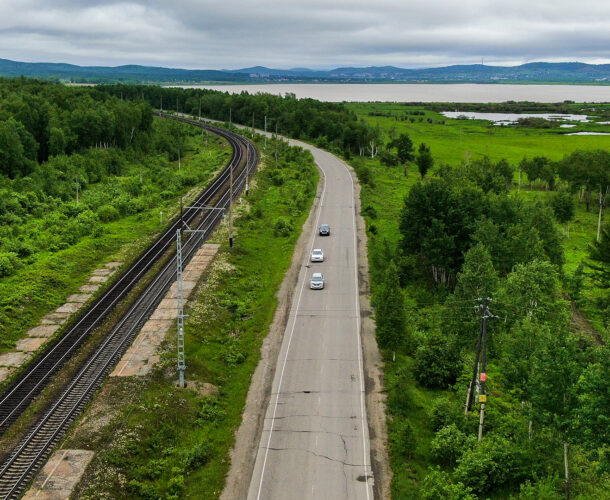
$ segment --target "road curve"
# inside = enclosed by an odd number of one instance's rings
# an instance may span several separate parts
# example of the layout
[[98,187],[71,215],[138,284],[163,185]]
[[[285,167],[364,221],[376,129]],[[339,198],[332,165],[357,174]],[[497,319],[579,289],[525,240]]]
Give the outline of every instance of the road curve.
[[[290,144],[302,147],[311,151],[322,174],[323,189],[315,217],[317,229],[322,222],[331,225],[331,237],[319,236],[317,230],[312,234],[300,274],[278,359],[268,406],[248,494],[248,500],[313,499],[372,499],[373,495],[369,437],[366,412],[361,340],[357,261],[357,233],[353,179],[346,165],[334,155],[299,141],[289,140]],[[309,278],[314,271],[323,272],[326,283],[324,290],[309,290]],[[308,261],[312,248],[323,248],[325,262],[312,264]]]

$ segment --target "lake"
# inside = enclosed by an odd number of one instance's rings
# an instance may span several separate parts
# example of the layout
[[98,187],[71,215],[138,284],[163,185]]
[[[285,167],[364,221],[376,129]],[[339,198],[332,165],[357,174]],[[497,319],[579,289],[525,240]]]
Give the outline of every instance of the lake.
[[565,100],[580,102],[610,102],[610,86],[566,85],[519,85],[497,84],[304,84],[264,84],[242,85],[188,85],[187,88],[205,88],[234,93],[245,91],[252,93],[258,92],[284,95],[291,92],[299,98],[313,98],[321,101],[336,102],[368,102],[372,101],[387,102],[503,102],[508,101],[561,102]]
[[[540,118],[548,120],[563,121],[571,121],[588,122],[588,115],[565,114],[533,113],[499,113],[447,111],[440,113],[446,117],[455,119],[462,117],[473,119],[487,120],[492,122],[497,125],[514,123],[523,118]],[[562,125],[562,127],[569,127],[573,125]]]

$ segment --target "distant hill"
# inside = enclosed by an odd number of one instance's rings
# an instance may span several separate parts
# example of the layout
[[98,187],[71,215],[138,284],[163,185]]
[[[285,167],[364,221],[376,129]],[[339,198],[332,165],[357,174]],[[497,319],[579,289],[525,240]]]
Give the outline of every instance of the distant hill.
[[24,76],[60,80],[68,80],[74,82],[89,82],[94,83],[109,82],[168,83],[179,82],[240,82],[250,80],[248,76],[242,73],[232,74],[223,71],[213,70],[194,70],[128,65],[114,67],[92,66],[82,66],[60,63],[31,63],[17,62],[4,59],[0,59],[0,75],[10,77]]
[[255,83],[289,81],[294,82],[369,82],[494,83],[526,82],[535,83],[577,83],[610,84],[610,64],[596,65],[575,62],[563,63],[547,63],[537,62],[511,67],[491,66],[479,64],[469,65],[454,65],[440,68],[408,69],[391,66],[343,67],[330,70],[314,70],[306,68],[275,69],[258,66],[233,70],[197,70],[131,65],[113,67],[93,66],[81,66],[59,63],[26,63],[0,59],[0,75],[10,77],[25,76],[77,82],[96,83],[103,82],[164,83],[206,83],[210,82],[227,83]]

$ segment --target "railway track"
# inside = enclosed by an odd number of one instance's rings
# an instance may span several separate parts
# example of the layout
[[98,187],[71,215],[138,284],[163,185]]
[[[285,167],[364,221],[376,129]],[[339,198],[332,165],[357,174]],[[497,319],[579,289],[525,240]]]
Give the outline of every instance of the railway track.
[[[163,267],[83,364],[55,402],[50,405],[0,467],[0,498],[7,499],[19,496],[51,452],[53,448],[134,339],[138,331],[154,310],[177,276],[175,255]],[[91,333],[108,315],[114,306],[131,291],[141,277],[157,263],[171,246],[177,230],[180,226],[180,218],[176,218],[169,227],[115,282],[106,292],[79,317],[65,335],[32,364],[22,377],[6,390],[0,401],[0,429],[5,430],[27,407]],[[194,207],[205,206],[228,208],[230,199],[228,181],[233,167],[233,198],[242,191],[249,176],[258,163],[258,153],[251,143],[239,135],[189,119],[160,115],[207,129],[227,139],[233,149],[233,155],[228,165],[193,204]],[[222,219],[223,210],[202,211],[198,207],[185,210],[182,218],[189,226],[205,230],[205,234],[194,233],[183,243],[183,260],[185,265]],[[246,164],[242,166],[244,154],[247,158]]]

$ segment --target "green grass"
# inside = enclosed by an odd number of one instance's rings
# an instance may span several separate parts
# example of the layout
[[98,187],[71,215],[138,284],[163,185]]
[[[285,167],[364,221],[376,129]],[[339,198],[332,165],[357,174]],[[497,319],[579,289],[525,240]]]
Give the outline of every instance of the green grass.
[[[579,149],[610,149],[610,136],[564,136],[565,129],[531,129],[493,126],[489,122],[481,120],[463,120],[449,119],[440,114],[418,106],[406,106],[394,103],[354,104],[348,103],[347,106],[373,126],[379,126],[380,130],[387,135],[394,128],[397,134],[407,133],[415,145],[424,142],[429,146],[436,162],[453,164],[486,156],[495,161],[505,158],[512,164],[517,164],[523,157],[546,156],[553,160],[559,160],[565,155]],[[412,116],[417,122],[399,121],[395,117],[404,116],[406,110],[413,111],[424,111],[425,116]],[[598,126],[589,125],[576,128],[569,131],[597,130]],[[393,117],[377,116],[369,116],[370,112],[379,113],[391,113]],[[429,118],[434,123],[427,123]],[[424,120],[418,122],[419,117]]]
[[[140,213],[124,217],[114,221],[100,224],[102,230],[98,234],[85,236],[72,245],[57,251],[39,251],[32,255],[27,264],[11,276],[0,279],[0,353],[11,349],[15,343],[30,328],[37,325],[43,315],[61,305],[70,294],[75,293],[94,269],[111,260],[129,261],[139,254],[179,211],[178,196],[198,191],[209,182],[213,173],[225,164],[231,153],[225,142],[211,141],[208,150],[199,149],[200,137],[188,137],[186,154],[182,160],[182,173],[196,175],[199,180],[196,186],[188,185],[178,189],[169,199],[155,194],[155,187],[147,184],[152,202]],[[86,203],[88,198],[103,195],[104,185],[99,183],[82,193],[81,202]],[[139,165],[131,164],[122,178],[114,178],[113,182],[139,177]],[[166,166],[170,169],[177,169],[177,162],[171,162]],[[150,158],[143,165],[161,160],[158,158]],[[156,186],[157,191],[166,190],[167,186]],[[145,167],[143,171],[143,176],[152,175]],[[160,221],[159,211],[163,211],[163,225]],[[29,225],[35,225],[39,221],[31,220]]]
[[[89,432],[85,426],[68,439],[66,446],[86,446],[98,452],[76,494],[80,498],[218,498],[223,487],[229,465],[228,455],[240,422],[251,377],[258,363],[261,344],[267,332],[277,305],[276,293],[291,260],[295,244],[312,202],[318,177],[310,154],[281,148],[280,159],[281,180],[271,165],[256,175],[247,200],[240,208],[244,213],[236,222],[235,246],[231,249],[227,246],[226,227],[222,225],[216,238],[222,245],[211,268],[207,271],[196,298],[190,301],[186,324],[187,380],[214,384],[217,394],[207,395],[176,388],[175,349],[172,331],[161,361],[149,376],[139,380],[108,381],[103,390],[106,394],[103,404],[113,408],[111,419],[94,432]],[[277,234],[273,226],[280,216],[290,220],[293,228],[286,237]],[[81,421],[88,422],[86,413]]]
[[[410,111],[423,111],[425,107],[386,103],[346,104],[361,118],[378,127],[387,143],[391,134],[408,133],[416,148],[421,141],[430,146],[436,165],[444,163],[454,165],[487,155],[494,161],[504,158],[515,166],[523,157],[546,156],[556,161],[577,149],[610,149],[610,137],[598,136],[561,136],[557,131],[506,127],[493,127],[482,121],[450,120],[435,112],[426,111],[421,122],[414,115],[415,123],[395,119]],[[413,357],[398,354],[395,362],[390,361],[391,353],[385,353],[387,357],[384,369],[384,379],[389,398],[388,437],[391,467],[393,472],[392,493],[395,500],[419,499],[421,484],[429,466],[434,463],[430,454],[430,442],[435,435],[430,425],[430,408],[438,397],[446,397],[457,406],[462,407],[464,394],[451,391],[434,391],[422,387],[413,380]],[[375,280],[383,275],[383,261],[384,239],[395,247],[400,237],[398,226],[403,200],[410,188],[420,178],[415,166],[410,166],[406,178],[401,167],[381,166],[378,160],[362,156],[349,160],[361,177],[365,167],[371,170],[372,185],[364,185],[361,194],[363,211],[369,233],[369,255],[373,295],[375,291]],[[584,204],[578,203],[574,221],[562,227],[565,234],[565,274],[570,275],[588,254],[588,246],[596,235],[597,211],[586,213]],[[435,300],[423,283],[412,283],[405,288],[405,301],[411,307],[420,304],[409,317],[411,327],[423,331],[434,326],[434,308],[420,305]],[[601,321],[593,300],[599,292],[593,288],[585,291],[582,310],[597,330],[601,330]],[[416,447],[407,458],[397,444],[401,427],[406,421],[412,426]],[[529,190],[523,175],[524,185],[517,195],[530,200],[547,200],[552,193],[542,190]],[[509,396],[498,398],[494,395],[495,406],[512,404]],[[499,492],[492,498],[508,498],[511,492]],[[389,113],[395,116],[370,116],[370,113]],[[371,206],[377,216],[366,215]],[[492,363],[488,371],[493,372]]]

